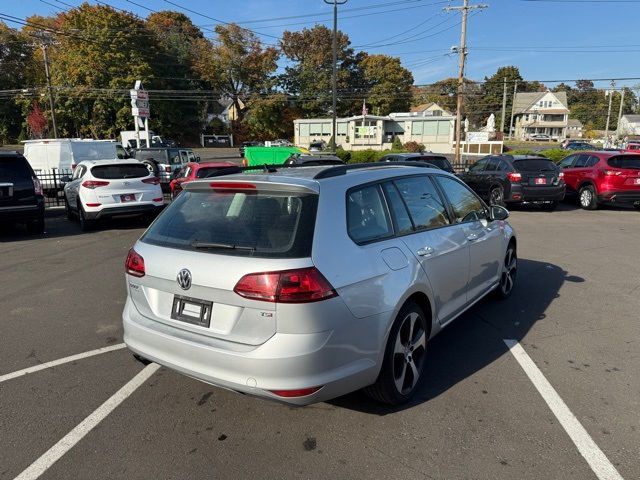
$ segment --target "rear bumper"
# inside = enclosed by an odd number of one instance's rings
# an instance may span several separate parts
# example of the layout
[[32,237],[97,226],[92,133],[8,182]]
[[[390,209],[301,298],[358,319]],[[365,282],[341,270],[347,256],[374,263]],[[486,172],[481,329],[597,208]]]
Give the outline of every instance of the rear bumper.
[[611,191],[601,192],[598,196],[598,200],[602,202],[627,205],[640,205],[640,190],[635,191]]
[[565,194],[565,185],[540,186],[536,187],[514,184],[512,184],[509,198],[504,199],[506,203],[532,203],[555,202],[563,201]]
[[10,206],[4,206],[0,207],[0,221],[5,222],[16,222],[34,220],[44,217],[44,201],[39,199],[37,204],[30,205]]
[[164,207],[164,205],[150,204],[145,204],[141,205],[122,206],[104,207],[98,211],[85,211],[85,217],[90,220],[95,220],[105,218],[110,218],[120,216],[152,214],[158,214]]
[[[379,369],[372,356],[352,351],[345,353],[343,341],[333,330],[304,334],[290,334],[276,333],[262,345],[254,346],[232,343],[183,330],[142,316],[128,297],[123,313],[124,341],[130,350],[148,359],[191,377],[225,389],[295,405],[305,405],[337,397],[371,384],[376,380]],[[290,398],[276,396],[269,390],[288,390],[308,388],[322,386],[320,390],[310,395]]]

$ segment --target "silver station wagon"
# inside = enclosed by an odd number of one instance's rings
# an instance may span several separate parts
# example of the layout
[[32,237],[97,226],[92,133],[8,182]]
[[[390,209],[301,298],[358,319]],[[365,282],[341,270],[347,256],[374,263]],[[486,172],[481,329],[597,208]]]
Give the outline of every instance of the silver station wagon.
[[219,387],[302,406],[329,399],[363,388],[373,399],[393,405],[408,401],[416,390],[424,370],[428,340],[468,308],[491,292],[503,298],[510,296],[517,273],[516,239],[504,207],[488,207],[454,175],[410,161],[405,163],[283,168],[221,175],[185,184],[185,190],[154,222],[129,252],[126,262],[127,301],[123,313],[124,341],[135,355]]

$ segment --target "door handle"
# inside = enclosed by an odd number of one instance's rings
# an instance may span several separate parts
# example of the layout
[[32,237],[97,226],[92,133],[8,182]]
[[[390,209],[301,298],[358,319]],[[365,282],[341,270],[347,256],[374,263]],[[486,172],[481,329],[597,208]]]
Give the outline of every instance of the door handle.
[[423,257],[432,255],[434,253],[434,249],[432,247],[426,246],[420,249],[416,252],[418,256],[422,256]]
[[468,233],[467,232],[466,237],[467,241],[472,242],[476,241],[483,237],[484,237],[485,233],[483,232],[478,233],[472,232]]

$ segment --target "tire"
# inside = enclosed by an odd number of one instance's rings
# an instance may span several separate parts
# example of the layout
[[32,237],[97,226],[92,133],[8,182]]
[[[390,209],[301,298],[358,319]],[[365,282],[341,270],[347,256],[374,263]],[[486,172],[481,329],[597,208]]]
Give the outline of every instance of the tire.
[[501,186],[497,186],[490,189],[489,195],[489,205],[493,205],[504,206],[504,190]]
[[141,162],[146,166],[149,171],[151,175],[158,176],[158,167],[157,163],[149,161],[147,161]]
[[26,225],[26,226],[28,233],[33,234],[40,234],[44,233],[45,227],[45,223],[44,216],[41,217],[35,220],[29,221]]
[[518,261],[516,248],[514,244],[510,243],[505,254],[499,284],[495,291],[498,298],[503,300],[508,298],[511,296],[517,275],[517,265]]
[[595,190],[592,185],[586,185],[579,190],[579,195],[578,197],[581,208],[588,210],[595,210],[598,208],[597,199],[596,195]]
[[366,395],[379,402],[394,405],[398,405],[409,401],[419,386],[426,361],[426,357],[428,337],[427,320],[423,310],[416,304],[411,302],[404,305],[395,320],[390,332],[385,351],[382,367],[376,382],[372,385],[363,389]]
[[65,196],[65,205],[64,203],[66,217],[68,220],[72,220],[74,219],[74,215],[72,211],[68,202],[68,200]]
[[81,204],[79,202],[78,205],[78,217],[81,230],[87,232],[85,231],[89,231],[93,228],[94,224],[94,221],[86,218],[86,214]]
[[135,359],[144,365],[148,365],[153,362],[139,355],[134,353],[133,356]]

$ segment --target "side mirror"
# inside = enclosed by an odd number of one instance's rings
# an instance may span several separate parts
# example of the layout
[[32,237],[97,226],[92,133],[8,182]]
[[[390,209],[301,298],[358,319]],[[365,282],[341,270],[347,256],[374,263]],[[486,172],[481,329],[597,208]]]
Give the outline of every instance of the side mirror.
[[505,208],[501,206],[497,205],[494,205],[490,207],[490,218],[492,221],[497,220],[501,221],[506,220],[509,216],[509,211]]
[[200,156],[196,156],[195,158],[196,162],[200,162],[201,161],[201,157]]

